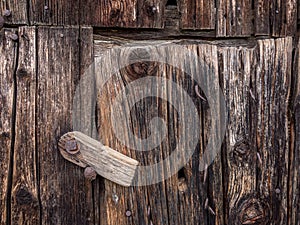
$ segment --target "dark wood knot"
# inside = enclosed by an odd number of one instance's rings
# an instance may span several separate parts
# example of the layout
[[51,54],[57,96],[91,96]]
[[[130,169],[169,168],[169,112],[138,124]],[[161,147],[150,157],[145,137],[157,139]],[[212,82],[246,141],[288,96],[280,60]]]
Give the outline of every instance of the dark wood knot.
[[20,68],[17,72],[17,76],[21,78],[24,78],[29,76],[29,75],[26,69],[22,68]]
[[22,186],[17,190],[16,195],[16,200],[17,204],[22,205],[31,205],[34,201],[34,196],[33,198],[32,193],[30,193],[26,187]]
[[151,53],[147,51],[147,49],[140,48],[132,50],[130,53],[125,53],[125,58],[127,66],[125,68],[121,69],[121,73],[126,77],[127,77],[131,80],[134,80],[142,77],[149,76],[153,75],[157,71],[158,67],[158,62],[155,62],[151,61]]
[[231,225],[235,225],[239,224],[243,225],[247,225],[251,224],[256,225],[268,225],[270,221],[270,210],[268,204],[263,200],[254,196],[248,196],[240,200],[236,208],[232,210],[229,220]]
[[250,143],[248,139],[246,138],[242,138],[241,140],[235,143],[231,152],[230,153],[231,161],[235,164],[241,166],[245,165],[253,161],[254,153],[255,153],[254,148]]

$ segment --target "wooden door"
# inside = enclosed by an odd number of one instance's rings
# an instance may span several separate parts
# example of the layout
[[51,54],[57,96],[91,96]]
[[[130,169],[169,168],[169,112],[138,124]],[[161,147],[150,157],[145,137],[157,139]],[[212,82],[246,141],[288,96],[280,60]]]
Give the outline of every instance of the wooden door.
[[[29,224],[69,224],[126,225],[233,224],[300,224],[299,175],[300,100],[299,69],[299,1],[294,0],[278,1],[241,1],[237,0],[207,1],[198,0],[158,1],[131,0],[83,1],[56,0],[46,1],[20,1],[6,0],[0,2],[2,12],[0,38],[0,216],[0,225]],[[172,154],[179,144],[179,139],[192,140],[196,132],[199,136],[191,156],[186,159],[184,165],[173,174],[149,185],[124,187],[99,176],[93,182],[85,178],[84,169],[64,159],[59,151],[58,144],[60,137],[66,133],[74,130],[74,97],[79,86],[89,72],[100,71],[101,89],[97,89],[94,113],[95,117],[90,120],[96,125],[98,138],[106,145],[138,161],[140,165],[152,165],[165,159]],[[140,91],[151,89],[153,96],[137,100],[131,108],[128,100],[114,109],[119,93],[144,78],[148,77],[165,81],[154,88],[150,84]],[[148,151],[136,151],[126,144],[134,138],[161,140],[154,133],[155,123],[150,121],[157,116],[165,122],[166,133],[159,144]],[[224,123],[225,132],[217,155],[211,163],[201,164],[211,136],[212,127],[221,127]],[[219,87],[227,108],[220,118],[225,118],[222,124],[214,124],[214,116],[220,108],[211,102],[203,89],[203,83],[208,87]],[[173,94],[172,86],[168,85],[167,80],[172,81],[185,92],[197,111],[197,119],[189,119],[191,110],[184,103],[183,96]],[[205,71],[190,55],[195,55],[210,73],[199,83],[191,71]],[[111,117],[113,111],[130,114],[120,122],[115,124]],[[122,64],[122,59],[126,65],[106,79],[110,67]],[[169,175],[173,165],[166,163],[157,174]],[[160,61],[146,61],[154,55],[164,59],[172,59],[175,65]],[[125,141],[119,140],[114,129],[123,130]],[[185,116],[188,128],[182,132],[184,125],[179,115]],[[176,107],[171,103],[175,99],[183,107]],[[113,49],[118,49],[112,57],[109,52]],[[79,96],[85,99],[85,88]],[[181,149],[189,149],[189,143]],[[176,65],[183,65],[186,71]],[[101,63],[95,63],[101,57]]]

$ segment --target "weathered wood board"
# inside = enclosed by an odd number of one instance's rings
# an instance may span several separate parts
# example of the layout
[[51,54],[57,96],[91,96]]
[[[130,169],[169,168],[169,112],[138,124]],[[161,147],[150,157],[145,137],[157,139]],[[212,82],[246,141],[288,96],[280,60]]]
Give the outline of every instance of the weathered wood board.
[[14,29],[6,29],[1,31],[0,38],[0,57],[1,61],[0,68],[0,166],[1,170],[0,177],[0,224],[4,225],[7,219],[10,215],[10,205],[9,200],[11,193],[11,171],[12,173],[11,156],[12,158],[11,152],[14,147],[14,131],[15,133],[14,124],[14,109],[15,87],[14,79],[16,66],[17,62],[17,51],[18,45],[9,37],[16,32]]
[[6,23],[11,24],[28,24],[29,16],[27,11],[28,1],[24,0],[2,0],[0,3],[0,16],[2,16],[8,13],[6,10],[9,10],[9,16],[7,16],[5,17]]

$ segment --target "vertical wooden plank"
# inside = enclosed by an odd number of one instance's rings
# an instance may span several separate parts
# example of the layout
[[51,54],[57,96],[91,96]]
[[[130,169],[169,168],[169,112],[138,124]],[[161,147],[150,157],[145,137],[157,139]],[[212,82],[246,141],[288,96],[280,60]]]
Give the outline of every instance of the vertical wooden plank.
[[8,10],[10,11],[9,16],[5,16],[6,22],[8,24],[27,24],[28,22],[27,2],[26,0],[4,0],[0,2],[0,14],[1,16],[7,13],[9,13],[5,11]]
[[264,200],[266,204],[265,208],[269,209],[270,224],[289,224],[287,219],[288,201],[288,179],[289,147],[289,133],[288,108],[291,84],[292,50],[292,38],[258,40],[258,48],[259,58],[257,64],[257,70],[254,84],[257,91],[257,100],[259,107],[257,108],[256,129],[256,135],[257,150],[260,154],[261,162],[258,166],[257,173],[257,191],[259,196]]
[[96,0],[85,2],[81,2],[80,9],[80,15],[81,21],[79,22],[83,25],[95,26],[100,27],[112,27],[141,28],[163,28],[164,1],[154,0],[149,1],[137,0],[124,0],[120,1],[108,0],[106,1]]
[[11,160],[10,155],[12,146],[14,139],[13,115],[14,99],[14,71],[16,66],[17,50],[17,44],[12,41],[10,37],[15,30],[10,29],[2,30],[2,34],[0,37],[0,56],[1,60],[0,69],[0,113],[0,166],[1,170],[0,177],[0,224],[3,225],[7,224],[8,220],[7,216],[10,212],[10,207],[9,209],[7,203],[9,197],[8,194],[10,192],[9,188],[10,176],[9,172],[13,172],[10,169],[10,162]]
[[220,0],[217,4],[217,37],[231,37],[229,36],[237,37],[245,37],[249,36],[253,33],[252,12],[252,0],[241,1],[243,0]]
[[79,0],[49,0],[45,1],[33,0],[29,2],[28,10],[29,12],[29,19],[31,24],[42,25],[79,25]]
[[14,156],[14,166],[12,186],[12,213],[11,224],[40,224],[40,211],[39,194],[38,173],[37,156],[35,138],[36,119],[35,115],[36,99],[36,40],[35,36],[36,34],[34,26],[30,28],[24,27],[19,28],[19,52],[18,67],[16,76],[17,82],[16,121],[16,126]]
[[[251,125],[251,117],[252,111],[250,104],[255,101],[251,97],[250,93],[251,89],[250,83],[253,73],[251,66],[253,63],[254,49],[233,47],[219,47],[220,61],[220,72],[223,78],[222,80],[228,113],[228,119],[226,139],[226,144],[224,144],[225,155],[224,164],[224,184],[226,196],[226,202],[224,202],[225,208],[225,224],[248,224],[250,220],[254,218],[257,213],[251,204],[251,201],[259,201],[255,198],[256,180],[256,165],[257,161],[255,160],[257,151],[255,145],[255,131]],[[243,203],[250,205],[251,207],[243,209]],[[253,218],[248,218],[244,215],[251,215]]]
[[184,29],[192,29],[211,30],[215,29],[215,17],[216,13],[215,8],[215,1],[211,0],[193,0],[189,1],[187,0],[182,0],[180,1],[179,2],[179,10],[181,13],[181,28]]
[[79,81],[80,75],[80,46],[79,39],[88,41],[88,37],[80,36],[79,28],[59,28],[39,27],[37,37],[37,59],[38,63],[37,78],[38,83],[37,90],[37,109],[36,113],[37,119],[37,129],[36,134],[38,154],[38,159],[40,175],[40,188],[42,215],[41,224],[89,224],[90,219],[90,205],[87,193],[91,192],[87,189],[91,186],[87,184],[83,174],[83,170],[74,165],[65,161],[59,153],[57,143],[61,135],[72,130],[72,116],[71,114],[75,85]]
[[255,2],[255,35],[260,36],[260,35],[264,36],[264,35],[268,36],[270,33],[270,17],[271,15],[270,8],[272,0],[258,0],[256,1]]
[[300,193],[300,156],[300,78],[300,53],[299,55],[300,47],[300,41],[298,41],[297,51],[294,60],[294,74],[293,78],[295,81],[294,101],[293,108],[293,112],[294,112],[292,128],[291,132],[292,138],[291,147],[292,149],[290,157],[290,163],[291,161],[290,170],[290,175],[289,198],[290,200],[288,205],[289,209],[289,224],[300,224],[300,197],[299,199]]
[[297,26],[297,0],[274,0],[273,5],[271,16],[272,25],[272,35],[275,37],[296,36]]

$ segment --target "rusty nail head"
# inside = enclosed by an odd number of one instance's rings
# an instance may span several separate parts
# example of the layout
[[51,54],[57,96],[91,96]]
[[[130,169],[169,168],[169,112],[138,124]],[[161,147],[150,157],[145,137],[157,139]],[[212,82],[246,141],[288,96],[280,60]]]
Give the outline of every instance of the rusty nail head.
[[6,18],[7,17],[11,16],[11,11],[6,9],[3,14]]
[[278,194],[282,193],[280,192],[282,191],[278,188],[276,188],[275,192]]
[[129,210],[127,210],[125,214],[126,214],[127,217],[130,217],[132,214],[133,213]]
[[91,167],[86,167],[84,171],[84,174],[85,178],[89,180],[90,181],[92,181],[96,179],[97,174],[93,168]]
[[78,146],[76,140],[68,140],[67,142],[66,140],[65,147],[66,151],[71,154],[74,154],[78,152]]
[[17,41],[19,37],[18,36],[17,34],[12,34],[10,37],[13,41]]

